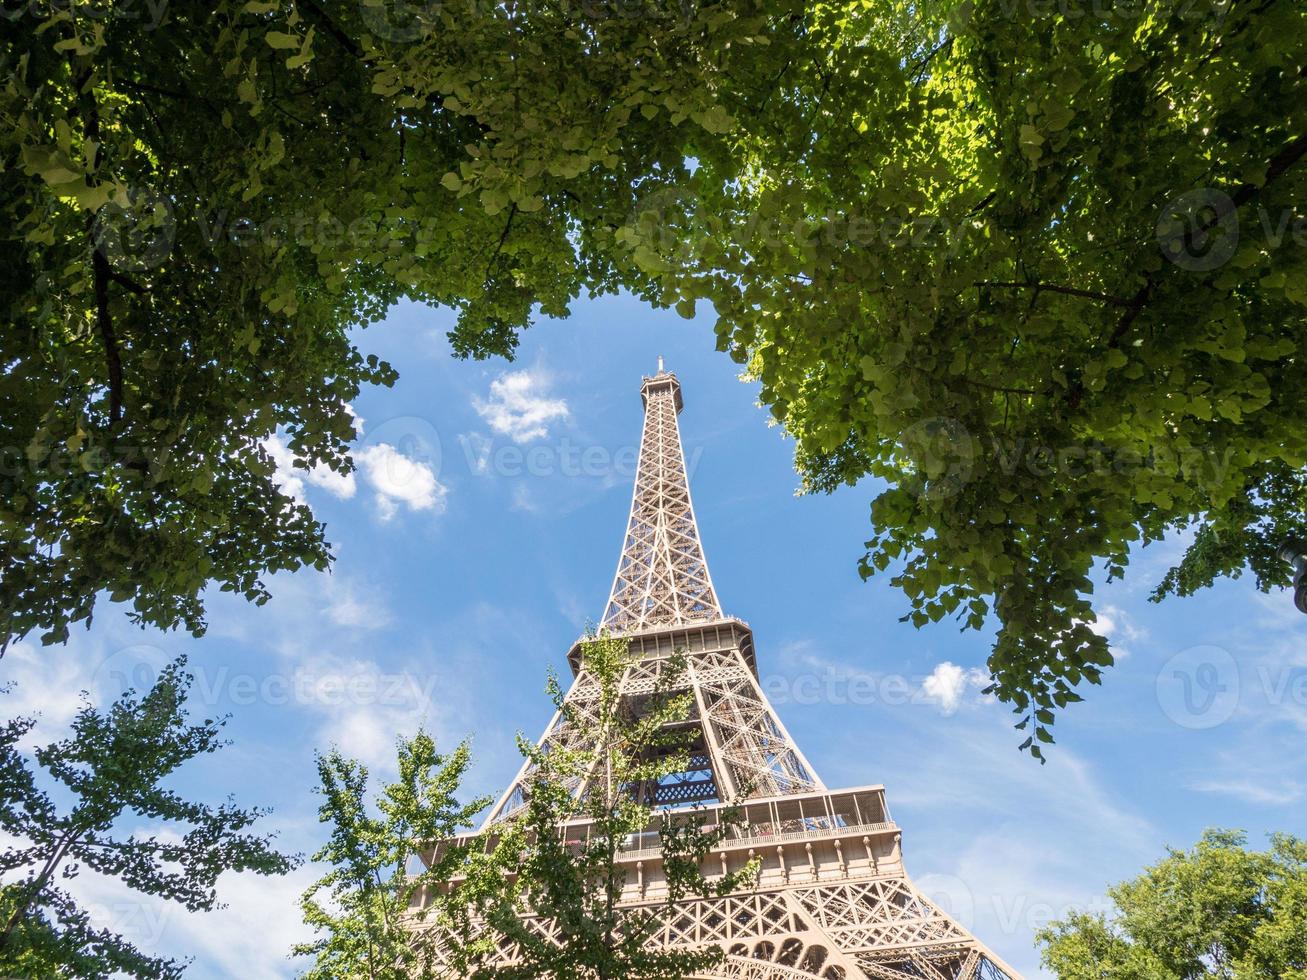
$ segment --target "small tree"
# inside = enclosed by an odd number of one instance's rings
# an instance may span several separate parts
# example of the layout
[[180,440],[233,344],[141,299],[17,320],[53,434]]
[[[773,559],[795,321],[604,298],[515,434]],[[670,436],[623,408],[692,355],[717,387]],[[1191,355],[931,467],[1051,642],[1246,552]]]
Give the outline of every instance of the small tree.
[[[461,964],[475,980],[535,980],[591,977],[603,980],[672,980],[713,967],[723,955],[719,948],[663,949],[653,938],[671,904],[687,895],[725,895],[757,875],[753,865],[710,882],[700,868],[711,849],[725,838],[737,817],[730,811],[710,830],[697,812],[664,813],[658,822],[653,805],[634,792],[689,768],[688,735],[673,726],[688,717],[692,696],[673,694],[684,676],[684,661],[677,656],[664,664],[652,696],[638,701],[622,694],[622,681],[631,661],[626,639],[600,636],[583,645],[581,663],[594,688],[584,707],[566,700],[556,678],[550,677],[549,690],[567,727],[589,733],[580,743],[549,742],[539,747],[519,741],[533,768],[527,805],[496,849],[521,848],[511,885],[478,889],[480,895],[493,897],[480,909],[494,942],[472,949],[471,962]],[[668,890],[663,905],[618,908],[628,873],[618,859],[629,841],[660,822],[660,844]],[[493,950],[515,948],[512,964],[496,963]],[[487,862],[485,872],[500,874],[505,861]],[[582,840],[561,832],[569,824]]]
[[[539,747],[518,739],[532,766],[529,801],[521,812],[483,835],[457,836],[489,799],[460,804],[455,797],[469,761],[466,743],[447,758],[436,754],[433,741],[423,733],[399,746],[399,780],[383,788],[376,817],[367,812],[367,769],[334,751],[320,758],[324,821],[334,825],[330,842],[314,856],[333,867],[303,898],[306,921],[325,935],[296,952],[318,958],[303,980],[365,977],[369,980],[418,980],[451,974],[481,980],[573,980],[673,980],[713,966],[723,956],[719,949],[665,950],[652,941],[664,907],[619,908],[626,875],[619,856],[629,840],[658,823],[653,807],[631,791],[688,768],[687,740],[671,726],[687,717],[690,697],[672,695],[685,670],[679,657],[667,661],[653,695],[638,704],[620,691],[630,657],[626,640],[600,637],[584,645],[581,659],[593,692],[583,707],[567,701],[555,677],[548,686],[568,728],[588,733],[582,744]],[[709,830],[698,813],[663,815],[659,832],[668,887],[667,904],[688,894],[727,894],[757,873],[752,866],[709,883],[699,866],[734,824],[732,811]],[[405,873],[417,856],[430,862],[417,874]],[[511,963],[501,954],[512,948]]]
[[313,859],[331,864],[331,869],[305,893],[301,902],[306,922],[324,935],[296,947],[296,954],[316,957],[315,965],[304,974],[305,980],[335,980],[366,977],[370,980],[416,980],[434,975],[436,950],[406,917],[416,891],[425,887],[436,893],[439,884],[452,878],[466,851],[457,845],[442,849],[439,859],[415,876],[408,871],[430,842],[448,840],[469,827],[472,817],[491,801],[484,797],[463,806],[455,799],[470,758],[466,742],[447,757],[437,754],[434,739],[420,730],[412,739],[399,741],[398,752],[399,779],[384,786],[377,803],[378,817],[368,807],[368,769],[334,749],[317,759],[323,799],[319,812],[321,821],[333,825],[330,839]]
[[[188,724],[184,705],[193,678],[184,671],[185,657],[167,666],[146,695],[128,690],[103,714],[87,702],[76,716],[70,737],[35,750],[35,759],[75,802],[65,810],[43,789],[18,744],[33,728],[33,719],[17,719],[0,727],[0,830],[19,840],[0,851],[0,870],[18,875],[0,890],[0,975],[78,978],[174,978],[181,975],[185,963],[147,955],[110,929],[97,927],[73,896],[55,882],[75,877],[82,867],[120,881],[141,894],[176,901],[192,912],[217,908],[216,881],[224,871],[251,871],[267,875],[284,874],[298,862],[273,850],[270,837],[243,833],[265,810],[237,808],[229,802],[216,807],[187,801],[161,784],[191,758],[213,752],[227,744],[218,737],[226,718]],[[152,832],[115,833],[127,816],[160,827]],[[182,833],[163,832],[170,823],[184,826]]]
[[1196,980],[1203,977],[1230,980],[1307,980],[1307,842],[1284,835],[1273,835],[1268,851],[1248,851],[1243,832],[1209,830],[1190,852],[1174,851],[1135,879],[1109,890],[1117,911],[1112,915],[1077,913],[1042,930],[1036,939],[1043,946],[1043,964],[1063,980]]

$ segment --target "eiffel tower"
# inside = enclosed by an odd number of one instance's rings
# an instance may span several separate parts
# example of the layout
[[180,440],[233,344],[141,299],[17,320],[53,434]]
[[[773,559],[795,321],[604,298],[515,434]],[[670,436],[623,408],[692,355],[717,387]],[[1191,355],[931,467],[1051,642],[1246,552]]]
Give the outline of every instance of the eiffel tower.
[[[760,858],[761,874],[752,889],[725,897],[683,900],[664,916],[663,944],[722,947],[726,959],[707,977],[737,980],[871,980],[1021,980],[1018,974],[914,887],[903,865],[900,828],[889,816],[883,785],[828,790],[789,734],[759,685],[752,633],[746,622],[723,613],[705,559],[690,496],[678,424],[683,403],[680,383],[659,361],[658,374],[643,379],[644,426],[626,538],[600,628],[628,639],[634,657],[622,681],[622,693],[636,698],[653,690],[661,662],[678,652],[689,662],[683,679],[695,698],[689,770],[638,790],[644,801],[663,808],[699,804],[712,824],[712,810],[733,803],[741,820],[714,856],[724,874]],[[631,840],[622,857],[628,873],[623,906],[662,905],[666,895],[656,832]],[[525,806],[531,774],[526,764],[486,819],[484,832]],[[568,654],[575,678],[566,697],[582,719],[595,692],[580,664],[580,640]],[[567,725],[559,711],[540,742],[574,746],[589,738],[584,725]]]

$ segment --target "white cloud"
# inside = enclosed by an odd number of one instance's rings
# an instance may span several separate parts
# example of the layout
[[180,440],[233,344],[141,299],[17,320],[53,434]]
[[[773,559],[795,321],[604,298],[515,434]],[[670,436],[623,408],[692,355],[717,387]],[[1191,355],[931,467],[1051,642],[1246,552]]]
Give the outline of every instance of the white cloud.
[[547,376],[537,369],[507,372],[490,384],[490,399],[474,398],[473,403],[476,410],[495,432],[506,435],[519,444],[547,436],[550,422],[568,419],[569,411],[566,400],[547,397],[545,393],[549,383]]
[[339,747],[347,755],[361,760],[372,770],[389,770],[394,768],[396,755],[396,741],[399,736],[410,736],[415,733],[410,730],[392,727],[392,719],[383,712],[360,706],[348,710],[333,718],[323,729],[324,740]]
[[1252,804],[1280,806],[1296,802],[1307,796],[1307,788],[1293,780],[1274,779],[1271,784],[1258,783],[1250,779],[1233,779],[1229,780],[1206,780],[1191,784],[1191,788],[1200,792],[1229,796]]
[[411,735],[421,726],[432,732],[442,720],[435,699],[435,688],[441,676],[413,662],[386,669],[374,658],[299,651],[291,654],[294,697],[296,705],[312,713],[317,718],[315,745],[334,745],[349,757],[360,759],[371,769],[392,772],[396,763],[396,738]]
[[275,482],[284,493],[301,503],[306,502],[305,482],[326,490],[339,499],[350,499],[355,495],[357,487],[353,473],[342,474],[320,465],[306,469],[295,465],[295,458],[281,437],[275,434],[264,439],[263,446],[276,463]]
[[330,596],[324,611],[331,622],[338,626],[356,629],[379,629],[389,625],[392,617],[382,598],[373,594],[361,595],[356,587],[347,585],[338,590],[332,590],[334,594]]
[[1117,628],[1117,624],[1111,613],[1106,608],[1096,612],[1096,621],[1090,624],[1090,629],[1095,633],[1106,638],[1111,637]]
[[459,436],[459,441],[462,446],[469,466],[473,472],[479,475],[487,474],[490,470],[491,452],[493,448],[493,440],[483,434],[474,432]]
[[316,740],[318,744],[338,747],[346,756],[360,760],[372,770],[389,773],[395,771],[397,738],[413,736],[420,727],[444,735],[442,721],[429,689],[425,689],[413,678],[380,671],[375,663],[356,662],[350,666],[351,674],[316,677],[319,700],[311,705],[322,717]]
[[938,704],[942,714],[950,715],[957,711],[969,687],[979,690],[989,685],[991,678],[983,671],[976,668],[964,668],[945,660],[936,666],[933,672],[923,681],[922,691],[926,698]]
[[311,929],[303,922],[298,903],[301,894],[323,869],[306,866],[281,877],[256,876],[252,874],[224,875],[218,886],[218,896],[227,907],[208,913],[184,913],[176,925],[185,938],[182,949],[204,953],[204,960],[219,968],[210,975],[242,978],[248,980],[283,980],[309,965],[310,960],[291,960],[290,954],[293,944],[312,939]]
[[[353,638],[341,636],[338,627],[365,632],[387,628],[395,621],[395,615],[389,604],[390,593],[371,580],[342,571],[346,564],[337,564],[332,572],[322,572],[309,568],[294,572],[280,572],[266,581],[274,599],[265,607],[253,607],[241,598],[225,594],[214,598],[207,637],[234,640],[246,647],[257,645],[279,651],[309,649],[301,644],[302,637],[321,634],[322,643],[353,642]],[[167,657],[160,655],[158,663],[166,662]]]
[[[448,488],[439,482],[434,469],[429,463],[410,457],[390,443],[381,441],[355,450],[352,455],[358,471],[374,491],[373,501],[382,520],[391,520],[402,506],[415,511],[443,512]],[[357,494],[358,484],[355,473],[338,473],[325,466],[299,467],[293,454],[281,436],[275,434],[264,440],[263,445],[276,464],[275,481],[284,493],[301,503],[307,503],[306,485],[316,486],[343,500],[351,499]],[[356,435],[362,437],[365,421],[347,403],[344,408],[353,419]]]
[[855,659],[841,659],[828,656],[823,646],[810,638],[801,638],[780,644],[775,656],[775,662],[793,672],[801,670],[838,678],[845,677],[855,677],[879,680],[883,675],[877,672],[869,671]]
[[538,500],[529,488],[527,483],[522,482],[514,485],[511,497],[511,504],[514,510],[522,511],[528,513],[540,513],[543,508]]
[[[6,681],[13,685],[0,701],[8,717],[37,717],[40,731],[53,737],[60,735],[83,705],[81,691],[90,686],[86,671],[87,661],[77,656],[80,650],[63,648],[48,648],[42,651],[25,641],[13,645],[4,657]],[[33,732],[25,742],[35,744],[45,740]]]
[[430,510],[437,514],[444,512],[448,488],[439,482],[434,471],[428,463],[412,459],[387,443],[379,443],[355,452],[355,461],[375,491],[374,501],[383,520],[393,519],[401,504],[414,511]]
[[[189,911],[177,903],[140,893],[84,867],[75,879],[60,880],[60,886],[70,892],[90,917],[92,924],[122,935],[146,955],[170,958],[197,956],[200,961],[187,969],[185,976],[203,980],[240,976],[244,980],[287,980],[292,975],[291,946],[311,938],[311,930],[303,923],[298,904],[299,896],[322,870],[305,865],[283,876],[265,876],[247,872],[222,874],[216,886],[221,907],[211,911]],[[148,835],[163,838],[176,836],[158,825],[148,828]],[[270,829],[256,824],[256,832]]]
[[362,437],[364,430],[364,424],[365,420],[357,413],[352,404],[345,402],[343,405],[344,410],[352,419],[356,437]]
[[1147,634],[1146,630],[1137,626],[1127,612],[1118,606],[1108,604],[1096,610],[1096,621],[1088,625],[1093,632],[1109,640],[1112,651],[1118,660],[1128,656],[1130,652],[1123,642],[1133,642],[1144,638]]

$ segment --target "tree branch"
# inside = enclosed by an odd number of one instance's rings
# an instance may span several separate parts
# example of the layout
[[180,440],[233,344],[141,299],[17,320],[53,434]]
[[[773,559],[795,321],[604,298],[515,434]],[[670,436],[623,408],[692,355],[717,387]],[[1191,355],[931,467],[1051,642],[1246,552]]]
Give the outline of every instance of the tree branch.
[[148,290],[144,287],[121,272],[114,270],[110,267],[109,275],[110,279],[137,295],[142,295]]
[[954,38],[951,34],[924,55],[909,69],[908,73],[912,78],[917,78],[920,74],[929,64],[940,51],[952,45]]
[[[1282,176],[1307,154],[1307,134],[1303,134],[1285,145],[1268,163],[1265,179],[1259,184],[1245,183],[1228,196],[1236,209],[1250,201],[1268,185]],[[1150,300],[1156,288],[1156,280],[1149,274],[1144,284],[1131,300],[1126,310],[1109,337],[1107,344],[1108,348],[1116,347]],[[1212,214],[1198,228],[1196,234],[1203,234],[1210,231],[1224,218],[1224,214]]]
[[[943,383],[951,383],[955,380],[976,387],[991,391],[1007,394],[1015,394],[1031,396],[1038,395],[1037,391],[1026,388],[1020,388],[998,385],[966,377],[960,377]],[[908,365],[914,370],[931,380],[937,382],[942,381],[936,374],[924,368],[914,365]]]
[[976,214],[982,210],[995,199],[998,193],[997,190],[992,191],[979,201],[967,214]]
[[15,929],[26,917],[30,908],[44,889],[69,848],[82,831],[78,829],[76,833],[70,830],[57,840],[41,871],[24,892],[23,899],[17,904],[0,935],[0,951],[6,948]]
[[[112,321],[109,296],[109,284],[113,277],[113,272],[96,239],[94,214],[86,217],[86,229],[90,240],[96,320],[105,354],[109,391],[109,429],[113,428],[122,418],[123,392],[122,366],[120,352]],[[83,124],[87,140],[100,141],[100,121],[97,101],[93,91],[87,91]],[[69,65],[76,75],[76,65],[70,54]],[[83,73],[89,78],[91,67],[88,63]]]
[[104,348],[109,387],[109,423],[110,429],[122,419],[123,383],[121,357],[109,307],[109,283],[113,275],[107,260],[98,247],[93,247],[92,258],[97,323]]
[[1032,389],[1008,387],[996,385],[969,378],[963,377],[960,380],[967,384],[989,390],[1006,394],[1017,394],[1033,396],[1038,393]]
[[1299,136],[1284,147],[1269,161],[1265,178],[1260,185],[1249,183],[1241,186],[1231,197],[1237,207],[1249,201],[1267,185],[1282,176],[1307,154],[1307,134]]
[[357,58],[362,58],[364,54],[363,49],[348,35],[343,31],[315,0],[299,0],[301,6],[313,14],[314,18],[319,21],[324,30],[348,53]]
[[1113,306],[1128,307],[1133,301],[1099,292],[1038,282],[1023,283],[1019,282],[1006,282],[980,281],[973,284],[978,287],[984,287],[1014,289],[1032,289],[1037,292],[1048,292],[1093,300],[1103,302]]

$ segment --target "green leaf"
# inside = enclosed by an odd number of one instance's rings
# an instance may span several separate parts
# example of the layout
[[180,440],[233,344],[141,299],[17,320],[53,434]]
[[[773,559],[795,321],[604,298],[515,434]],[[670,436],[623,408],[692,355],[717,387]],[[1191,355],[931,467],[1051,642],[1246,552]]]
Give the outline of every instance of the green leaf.
[[1023,155],[1033,163],[1037,163],[1043,155],[1043,145],[1045,141],[1043,136],[1039,129],[1032,125],[1027,124],[1020,126],[1020,139],[1019,144]]
[[703,128],[714,134],[726,133],[732,131],[737,124],[735,119],[723,106],[715,105],[699,115],[695,118]]
[[283,32],[271,31],[264,35],[267,44],[271,47],[278,50],[294,49],[298,50],[301,46],[301,38],[297,35]]

